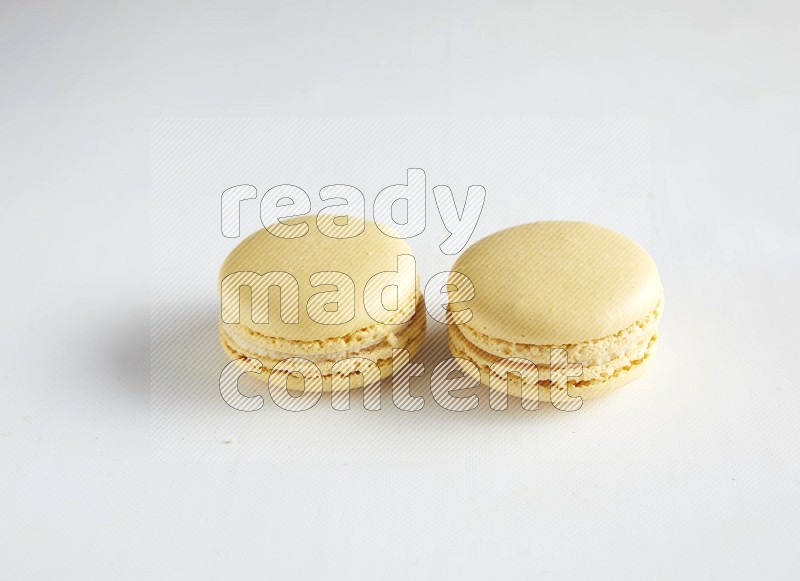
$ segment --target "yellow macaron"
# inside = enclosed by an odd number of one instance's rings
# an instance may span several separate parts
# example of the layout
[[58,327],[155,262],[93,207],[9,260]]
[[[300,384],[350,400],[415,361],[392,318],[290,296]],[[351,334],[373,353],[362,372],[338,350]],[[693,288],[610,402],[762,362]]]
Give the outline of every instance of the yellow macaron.
[[[333,376],[346,380],[352,373],[361,372],[366,384],[392,373],[393,349],[405,349],[412,357],[418,350],[425,336],[426,312],[411,249],[404,240],[388,235],[373,222],[352,217],[319,215],[316,219],[290,219],[256,232],[241,242],[224,261],[219,274],[221,303],[220,338],[222,346],[233,360],[255,359],[263,365],[262,372],[255,376],[266,381],[272,373],[285,375],[292,389],[298,389],[298,372],[306,375],[305,388],[331,390]],[[308,369],[317,376],[308,381]]]
[[[450,349],[465,371],[487,385],[507,385],[500,360],[517,357],[535,365],[539,387],[550,389],[549,373],[552,349],[565,349],[570,363],[578,363],[582,367],[580,375],[566,378],[571,394],[583,396],[593,396],[625,383],[638,376],[651,358],[657,337],[657,327],[663,308],[663,290],[657,267],[648,253],[633,241],[623,235],[590,223],[562,221],[548,221],[515,226],[488,236],[468,248],[451,269],[466,276],[474,287],[474,298],[453,310],[470,309],[471,317],[466,322],[450,325],[448,332]],[[519,382],[508,381],[508,393],[520,396]],[[457,297],[451,286],[452,303],[463,300],[463,287]]]

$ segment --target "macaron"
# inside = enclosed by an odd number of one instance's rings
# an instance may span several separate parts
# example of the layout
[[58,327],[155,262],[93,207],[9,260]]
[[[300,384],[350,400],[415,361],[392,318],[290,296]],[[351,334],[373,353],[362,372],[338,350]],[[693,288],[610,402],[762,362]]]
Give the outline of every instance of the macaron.
[[462,322],[448,326],[449,348],[464,371],[488,386],[508,385],[508,394],[520,396],[521,381],[507,381],[501,360],[512,358],[524,360],[523,367],[529,363],[539,387],[549,391],[552,349],[564,349],[569,363],[581,364],[565,380],[551,386],[567,389],[569,394],[590,397],[622,385],[639,376],[652,358],[657,339],[657,326],[663,310],[663,288],[656,264],[646,251],[626,236],[592,223],[564,221],[547,221],[514,226],[481,239],[466,250],[454,264],[451,277],[456,273],[464,274],[475,288],[472,299],[459,305],[454,303],[464,300],[464,288],[450,287],[452,311],[469,310],[461,314]]
[[426,312],[411,249],[403,239],[386,234],[390,229],[356,217],[319,215],[316,219],[286,219],[260,230],[243,240],[226,258],[219,273],[221,305],[219,330],[222,347],[231,359],[241,361],[243,369],[253,371],[252,360],[259,361],[261,372],[252,375],[267,382],[271,376],[281,375],[291,390],[329,391],[336,386],[347,386],[350,375],[361,372],[364,384],[372,383],[393,373],[393,349],[405,349],[412,358],[423,342],[426,326]]

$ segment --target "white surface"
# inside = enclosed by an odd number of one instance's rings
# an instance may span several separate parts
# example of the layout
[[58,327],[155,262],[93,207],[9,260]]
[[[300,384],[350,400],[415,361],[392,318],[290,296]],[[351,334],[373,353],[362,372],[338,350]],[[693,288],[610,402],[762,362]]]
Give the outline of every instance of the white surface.
[[[2,241],[5,269],[0,410],[0,579],[84,578],[533,577],[797,577],[799,532],[798,399],[791,370],[797,345],[798,243],[800,48],[797,4],[708,2],[563,5],[559,3],[413,6],[249,5],[187,9],[163,2],[122,9],[99,4],[48,6],[17,3],[0,7]],[[593,134],[591,139],[625,145],[620,172],[556,162],[553,148],[520,149],[504,171],[488,148],[486,165],[462,164],[451,137],[397,145],[408,154],[436,150],[438,163],[381,155],[386,166],[363,169],[347,148],[298,160],[281,180],[305,187],[312,197],[333,178],[366,189],[399,182],[406,167],[420,166],[459,195],[473,182],[486,186],[488,199],[478,233],[555,213],[594,220],[628,233],[650,250],[660,267],[668,296],[659,360],[639,383],[573,413],[456,413],[439,410],[429,400],[421,413],[334,411],[322,404],[300,415],[269,407],[239,423],[239,432],[218,429],[216,386],[194,371],[198,401],[174,407],[173,438],[183,426],[196,427],[185,448],[177,445],[150,403],[150,288],[158,279],[158,215],[150,216],[151,118],[185,116],[432,118],[429,129],[465,126],[453,117],[497,117],[642,119],[651,146],[638,165],[629,158],[635,142],[616,132]],[[189,236],[219,246],[208,259],[208,285],[186,290],[203,309],[226,243],[202,221],[225,187],[249,181],[263,190],[280,182],[258,150],[252,152],[252,179],[210,165],[195,192],[197,221],[176,222],[174,265],[199,278],[182,246]],[[569,167],[607,172],[603,180],[569,173]],[[567,173],[554,181],[530,179],[559,167]],[[194,334],[207,345],[206,319],[200,314]],[[640,183],[647,189],[623,194],[615,186]],[[360,132],[376,125],[352,122]]]

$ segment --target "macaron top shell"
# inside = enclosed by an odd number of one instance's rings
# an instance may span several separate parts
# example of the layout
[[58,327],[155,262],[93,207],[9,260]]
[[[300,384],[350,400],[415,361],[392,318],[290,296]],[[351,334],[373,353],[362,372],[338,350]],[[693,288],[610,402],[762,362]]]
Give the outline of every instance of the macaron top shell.
[[517,343],[549,345],[564,345],[599,339],[613,334],[651,313],[662,298],[663,290],[656,265],[648,253],[637,244],[623,235],[590,223],[563,221],[548,221],[515,226],[493,234],[475,243],[457,260],[452,270],[466,275],[474,285],[475,293],[473,300],[452,307],[456,310],[469,307],[474,315],[465,325],[483,335]]
[[[299,304],[297,322],[285,322],[280,315],[278,292],[269,292],[269,322],[254,322],[251,317],[252,293],[243,288],[238,295],[241,299],[239,324],[260,335],[296,341],[317,341],[349,334],[378,324],[370,315],[365,305],[382,301],[380,296],[365,297],[364,290],[369,279],[378,273],[398,270],[398,256],[413,254],[405,240],[384,234],[373,222],[347,216],[347,226],[359,234],[346,238],[335,238],[322,233],[313,217],[283,219],[282,224],[293,225],[306,222],[309,228],[305,235],[295,238],[284,238],[262,229],[243,240],[229,255],[222,265],[219,276],[219,285],[230,274],[240,272],[269,273],[278,271],[288,273],[296,279],[299,289]],[[312,274],[334,271],[348,276],[354,282],[354,314],[347,322],[322,323],[309,317],[309,298],[323,291],[337,291],[336,286],[330,286],[330,277],[319,276],[311,283]],[[398,315],[409,313],[402,306],[416,300],[416,274],[412,277],[397,277],[398,290],[390,287],[386,294],[397,291],[398,305],[392,305],[389,298],[382,303],[388,308],[398,307]],[[342,222],[345,217],[319,216],[320,220]],[[406,322],[406,318],[395,323],[400,324]]]

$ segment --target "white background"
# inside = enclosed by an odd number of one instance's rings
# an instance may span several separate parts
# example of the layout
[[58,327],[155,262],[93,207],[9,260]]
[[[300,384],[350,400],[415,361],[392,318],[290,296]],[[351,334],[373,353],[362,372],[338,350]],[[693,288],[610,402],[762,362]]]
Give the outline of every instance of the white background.
[[[410,578],[738,577],[793,578],[799,574],[798,394],[794,381],[797,324],[800,158],[800,10],[792,2],[552,3],[257,4],[189,6],[162,2],[121,9],[102,3],[61,4],[4,2],[0,8],[0,139],[3,263],[0,416],[0,579],[85,578]],[[661,270],[668,298],[658,359],[643,379],[574,413],[447,413],[428,401],[422,412],[335,412],[323,404],[302,415],[267,407],[253,415],[224,416],[207,361],[175,377],[176,394],[195,387],[194,399],[174,398],[169,425],[163,406],[151,405],[150,323],[175,319],[174,337],[189,354],[219,358],[204,313],[213,299],[216,271],[231,243],[210,230],[222,189],[246,181],[263,190],[282,181],[305,187],[314,200],[323,184],[347,182],[368,194],[403,179],[407,166],[426,169],[429,185],[449,184],[460,199],[473,182],[487,187],[487,206],[474,239],[511,223],[552,217],[590,219],[629,234],[651,251]],[[193,141],[167,177],[151,176],[152,119],[184,117],[315,117],[319,126],[384,135],[373,147],[329,134],[322,141],[340,148],[298,147],[295,163],[271,167],[266,148]],[[452,260],[412,239],[424,279]],[[508,140],[458,141],[464,126],[495,136],[508,127]],[[564,128],[562,142],[545,148],[535,125]],[[420,118],[400,125],[425,137],[416,145],[382,120]],[[165,178],[182,194],[150,202]],[[195,190],[184,214],[150,210],[179,207],[187,189]],[[199,176],[180,173],[204,158],[210,163]],[[159,235],[166,220],[175,227],[170,245]],[[238,132],[257,131],[258,123],[241,121]],[[291,135],[274,135],[273,148],[292,141]],[[434,221],[429,237],[440,241],[442,230]],[[162,277],[172,249],[172,277]],[[546,121],[490,121],[523,117]],[[228,122],[210,122],[211,134]]]

